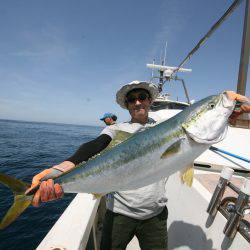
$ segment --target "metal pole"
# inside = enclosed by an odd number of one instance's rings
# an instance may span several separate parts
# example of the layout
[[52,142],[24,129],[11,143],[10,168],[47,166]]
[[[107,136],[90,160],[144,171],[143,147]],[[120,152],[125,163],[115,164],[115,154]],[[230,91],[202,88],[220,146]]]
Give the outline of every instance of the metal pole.
[[188,104],[192,104],[190,102],[190,100],[187,89],[185,84],[184,79],[181,79],[177,77],[173,78],[175,80],[181,81],[184,89]]
[[241,56],[239,70],[238,78],[237,93],[242,94],[240,95],[245,95],[246,91],[246,86],[248,69],[250,50],[250,1],[248,0],[246,0],[245,14],[244,27],[242,41]]
[[163,88],[164,80],[164,76],[163,75],[164,71],[160,70],[159,71],[160,75],[158,89],[160,94],[162,92]]

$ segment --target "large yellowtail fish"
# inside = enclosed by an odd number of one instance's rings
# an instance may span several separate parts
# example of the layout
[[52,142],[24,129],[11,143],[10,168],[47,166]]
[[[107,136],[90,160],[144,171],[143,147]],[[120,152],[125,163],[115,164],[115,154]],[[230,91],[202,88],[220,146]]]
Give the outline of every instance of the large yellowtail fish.
[[[227,129],[228,118],[234,110],[235,100],[232,96],[232,92],[225,92],[219,95],[210,96],[192,105],[168,120],[148,129],[134,135],[123,132],[119,132],[117,136],[120,137],[120,143],[113,141],[116,145],[105,150],[96,156],[84,163],[79,164],[76,168],[55,179],[55,182],[61,185],[65,193],[88,193],[101,194],[116,191],[135,189],[155,182],[169,176],[178,171],[182,171],[193,165],[194,160],[214,143],[221,141],[225,136]],[[24,193],[30,185],[0,173],[0,182],[11,188],[14,194],[14,203],[1,222],[0,227],[2,230],[12,222],[30,205],[34,194],[25,195]],[[187,171],[182,178],[191,184],[192,171]]]

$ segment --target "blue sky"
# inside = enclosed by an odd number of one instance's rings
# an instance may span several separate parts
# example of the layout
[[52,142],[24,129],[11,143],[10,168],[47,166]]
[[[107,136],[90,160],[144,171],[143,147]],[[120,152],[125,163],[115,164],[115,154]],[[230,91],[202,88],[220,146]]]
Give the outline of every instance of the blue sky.
[[[99,118],[106,111],[117,113],[120,122],[129,118],[127,110],[122,110],[115,102],[116,91],[125,83],[135,80],[149,80],[152,72],[146,68],[146,63],[151,63],[154,58],[159,61],[164,49],[164,45],[167,40],[167,53],[166,64],[174,66],[178,64],[230,5],[233,1],[221,0],[156,0],[152,1],[134,0],[88,0],[68,1],[64,0],[44,1],[9,1],[1,2],[0,16],[0,119],[10,119],[94,125],[101,125]],[[191,99],[197,100],[209,95],[214,94],[226,89],[235,90],[238,77],[244,10],[243,3],[185,66],[193,70],[191,74],[178,74],[185,78]],[[170,93],[173,99],[183,100],[184,94],[178,83],[165,84],[164,90]],[[249,97],[249,79],[247,93]]]

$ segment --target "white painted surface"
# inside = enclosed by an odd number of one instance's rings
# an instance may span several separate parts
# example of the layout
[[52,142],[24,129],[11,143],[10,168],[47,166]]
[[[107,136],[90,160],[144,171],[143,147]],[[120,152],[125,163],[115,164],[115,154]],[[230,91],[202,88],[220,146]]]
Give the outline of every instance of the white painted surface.
[[85,249],[89,236],[94,220],[99,203],[99,199],[94,200],[92,195],[88,194],[78,194],[58,220],[37,248],[37,250],[51,250],[55,248],[71,250]]
[[[250,129],[247,129],[230,127],[229,126],[228,131],[226,138],[222,141],[218,143],[213,145],[214,146],[224,150],[232,153],[250,159]],[[231,167],[235,169],[241,169],[250,170],[250,163],[248,163],[230,156],[221,153],[217,153],[207,150],[200,156],[194,161],[197,163],[218,166],[224,166]]]
[[166,109],[164,110],[165,109],[154,112],[149,112],[149,117],[150,117],[156,120],[161,120],[163,121],[168,119],[174,116],[180,112],[181,112],[181,110],[171,109]]
[[244,194],[250,195],[250,180],[246,179],[245,180],[245,181],[243,185],[241,187],[241,192],[246,193]]
[[222,169],[220,176],[225,179],[230,181],[234,172],[234,170],[228,167],[223,167],[223,171]]
[[231,244],[223,234],[223,229],[226,223],[226,219],[218,212],[213,222],[210,226],[208,221],[208,215],[206,211],[211,195],[196,179],[191,189],[181,183],[180,184],[179,175],[175,174],[169,178],[167,185],[168,207],[169,212],[168,225],[169,249],[188,250],[190,249],[195,250],[225,249],[236,250],[250,250],[250,245],[238,232],[235,238]]

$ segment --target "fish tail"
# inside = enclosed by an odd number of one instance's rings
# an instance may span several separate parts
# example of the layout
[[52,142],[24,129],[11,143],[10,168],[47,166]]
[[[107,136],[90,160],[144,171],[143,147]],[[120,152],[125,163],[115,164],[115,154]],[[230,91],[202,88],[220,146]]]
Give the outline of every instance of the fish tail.
[[181,178],[182,182],[186,184],[187,186],[191,187],[193,182],[194,174],[194,170],[193,165],[191,166],[189,166],[180,173],[181,174]]
[[30,185],[20,180],[11,177],[5,174],[1,173],[0,174],[0,183],[1,183],[11,189],[14,195],[14,201],[11,207],[7,212],[3,218],[0,223],[0,229],[4,229],[5,228],[13,222],[31,203],[33,198],[33,194],[32,196],[25,195],[25,192]]

